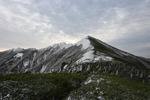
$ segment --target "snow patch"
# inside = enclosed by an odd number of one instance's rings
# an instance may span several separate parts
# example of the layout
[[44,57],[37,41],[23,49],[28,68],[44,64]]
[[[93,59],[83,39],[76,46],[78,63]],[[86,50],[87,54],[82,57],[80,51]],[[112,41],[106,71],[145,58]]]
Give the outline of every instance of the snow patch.
[[35,52],[33,55],[33,57],[35,57],[37,53]]
[[31,69],[27,68],[29,69],[25,69],[25,72],[27,72]]
[[93,82],[92,78],[94,76],[89,77],[84,83],[85,85],[90,83]]
[[102,55],[99,56],[98,56],[94,59],[97,60],[101,60],[108,61],[112,61],[114,59],[108,56]]
[[114,59],[108,56],[102,55],[96,55],[92,54],[95,52],[91,50],[90,50],[83,54],[83,57],[78,60],[77,59],[77,63],[83,62],[81,63],[88,62],[93,62],[101,60],[107,61],[111,61]]
[[23,48],[13,48],[13,50],[12,48],[13,52],[18,52],[23,50]]
[[52,46],[49,47],[54,47],[54,48],[58,47],[63,48],[69,48],[69,47],[73,45],[71,44],[67,44],[64,42],[60,43],[53,44]]
[[47,56],[47,54],[44,54],[43,59],[46,60]]
[[66,64],[64,67],[64,69],[66,69],[68,65]]
[[105,100],[102,96],[98,96],[97,99],[100,100]]
[[29,62],[29,60],[23,62],[24,67],[28,66]]
[[101,78],[100,77],[99,82],[104,81],[104,80],[105,79]]
[[91,45],[89,39],[88,41],[88,37],[85,38],[81,39],[80,41],[76,43],[77,46],[82,45],[82,49],[86,49],[93,46]]
[[90,51],[86,52],[84,55],[83,53],[83,57],[76,62],[88,62],[92,60],[93,60],[94,57],[93,52],[93,51]]
[[93,81],[90,79],[84,82],[85,85],[91,83]]
[[[60,42],[62,43],[56,43],[45,48],[39,49],[39,51],[43,51],[48,49],[53,48],[59,47],[61,49],[65,48],[66,49],[74,45],[72,44],[67,44],[64,42]],[[58,48],[58,50],[59,50],[59,49]]]
[[106,83],[111,83],[111,81],[107,81]]
[[43,73],[45,71],[46,67],[46,65],[43,65],[42,70],[41,68],[40,73]]
[[13,57],[19,58],[17,57],[21,57],[22,59],[23,53],[18,53]]
[[4,98],[9,98],[10,96],[10,94],[6,94],[8,95],[4,96]]
[[66,99],[68,100],[72,100],[70,96]]
[[90,76],[84,83],[85,85],[91,83],[91,82],[95,82],[99,84],[102,80],[103,81],[105,80],[102,78],[96,80],[92,80],[92,78]]

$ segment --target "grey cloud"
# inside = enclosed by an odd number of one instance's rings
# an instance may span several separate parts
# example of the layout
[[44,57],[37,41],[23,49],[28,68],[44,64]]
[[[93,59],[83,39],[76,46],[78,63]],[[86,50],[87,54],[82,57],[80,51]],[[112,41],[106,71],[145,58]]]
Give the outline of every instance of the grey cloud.
[[[0,34],[0,38],[3,42],[0,43],[0,49],[5,48],[21,46],[24,47],[35,47],[39,48],[42,47],[47,46],[56,42],[61,42],[63,41],[72,43],[84,37],[84,36],[91,35],[104,41],[112,44],[118,47],[134,53],[137,52],[142,55],[142,50],[150,54],[148,50],[150,46],[146,46],[140,47],[146,49],[136,50],[138,48],[129,48],[134,45],[143,44],[147,44],[150,42],[149,38],[150,26],[150,1],[148,0],[89,0],[24,0],[26,1],[18,0],[6,0],[4,1],[0,0],[0,30],[1,28]],[[144,56],[147,54],[143,54]]]

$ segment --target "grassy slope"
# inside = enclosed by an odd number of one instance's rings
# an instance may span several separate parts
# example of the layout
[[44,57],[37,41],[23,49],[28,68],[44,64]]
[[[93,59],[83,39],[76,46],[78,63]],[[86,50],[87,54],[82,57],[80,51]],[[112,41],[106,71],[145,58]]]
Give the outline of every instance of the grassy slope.
[[[45,99],[46,100],[53,100],[51,99],[58,100],[64,99],[79,100],[83,99],[86,100],[98,100],[98,97],[100,100],[104,99],[107,100],[149,100],[150,98],[150,85],[143,83],[139,81],[133,80],[126,78],[119,77],[114,75],[99,73],[91,73],[87,75],[88,74],[78,73],[53,73],[51,74],[35,74],[37,75],[29,74],[13,74],[4,76],[0,76],[0,93],[3,93],[3,97],[9,98],[9,97],[22,100],[24,99],[33,100],[37,99],[41,100]],[[7,95],[10,94],[11,96]]]
[[68,95],[67,99],[70,98],[72,100],[82,100],[80,99],[87,100],[104,100],[102,99],[109,100],[150,100],[150,85],[145,83],[143,83],[139,81],[129,79],[120,77],[114,75],[98,73],[94,73],[96,74],[91,74],[87,80],[84,85],[77,89],[73,91]]

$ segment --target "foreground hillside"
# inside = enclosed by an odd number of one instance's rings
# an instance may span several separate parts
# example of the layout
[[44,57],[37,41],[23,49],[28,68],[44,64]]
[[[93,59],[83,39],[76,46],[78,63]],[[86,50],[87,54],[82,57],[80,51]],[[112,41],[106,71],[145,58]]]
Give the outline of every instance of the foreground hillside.
[[59,100],[67,96],[69,92],[79,87],[80,87],[80,85],[86,78],[87,77],[83,74],[78,74],[60,73],[54,73],[50,74],[35,74],[37,75],[31,74],[12,74],[4,76],[0,76],[0,95],[1,93],[4,99],[9,98],[9,99],[12,98],[16,100],[39,100]]
[[132,80],[128,78],[125,78],[113,75],[101,73],[52,73],[50,74],[12,74],[4,76],[0,76],[0,98],[6,99],[12,99],[10,98],[16,99],[27,100],[38,100],[36,99],[43,100],[73,100],[124,100],[149,100],[150,98],[150,85],[147,84],[137,80]]
[[141,82],[136,80],[132,80],[127,78],[124,78],[113,75],[106,74],[100,73],[94,73],[96,74],[91,74],[84,83],[81,87],[73,91],[68,95],[67,100],[81,100],[82,97],[82,100],[150,100],[150,85],[149,85],[145,83],[145,84]]

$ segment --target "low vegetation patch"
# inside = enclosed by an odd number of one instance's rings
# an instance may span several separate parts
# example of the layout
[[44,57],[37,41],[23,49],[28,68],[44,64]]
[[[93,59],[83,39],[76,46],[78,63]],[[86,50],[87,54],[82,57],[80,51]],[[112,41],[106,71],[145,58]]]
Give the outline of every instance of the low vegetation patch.
[[150,85],[145,83],[140,82],[142,81],[133,80],[128,78],[124,78],[117,76],[108,74],[100,73],[92,73],[87,79],[81,87],[71,92],[66,99],[69,100],[150,100]]
[[0,76],[0,99],[2,96],[2,98],[7,100],[11,99],[18,100],[16,99],[23,100],[150,100],[150,85],[141,81],[136,80],[117,76],[98,72],[96,73],[88,73],[90,74],[84,73],[61,73],[41,74],[12,74],[4,76]]
[[86,78],[86,76],[87,75],[79,73],[81,74],[75,73],[77,74],[69,73],[53,73],[49,74],[12,74],[4,76],[0,76],[0,93],[2,98],[7,99],[11,99],[28,100],[59,100],[65,97],[71,91],[81,86],[80,85]]

